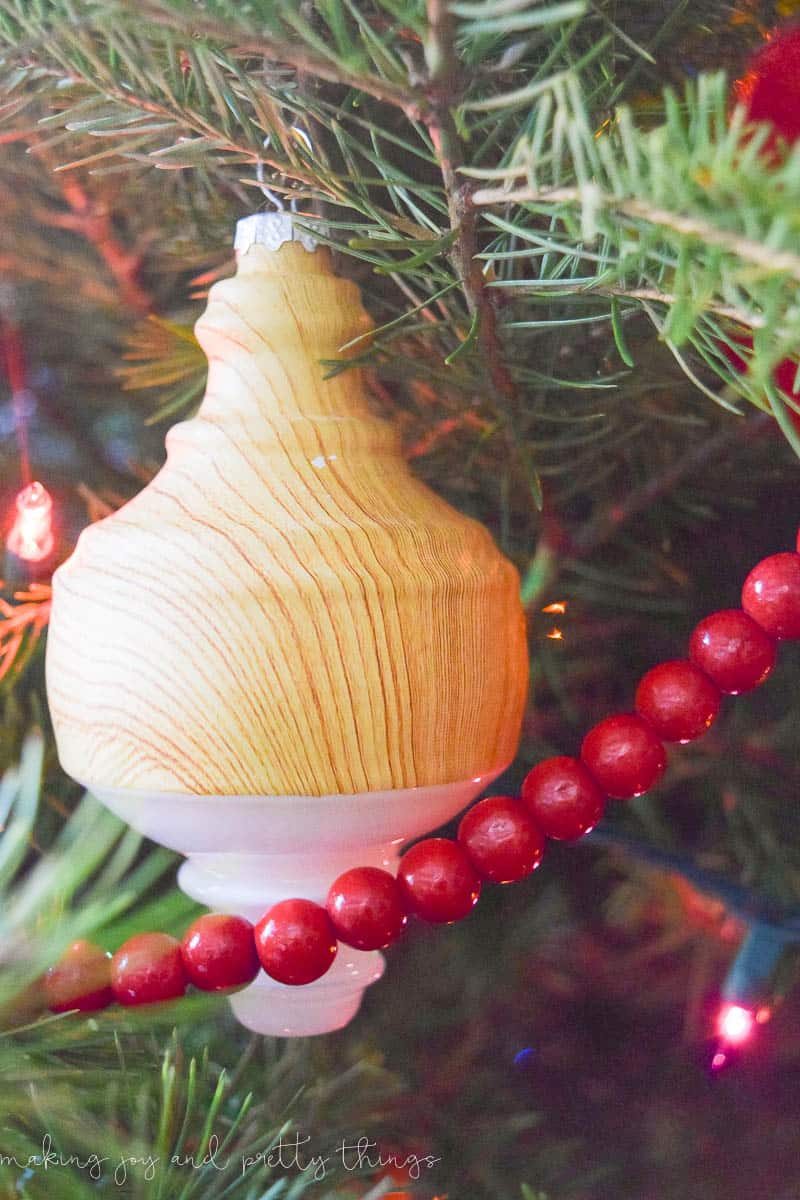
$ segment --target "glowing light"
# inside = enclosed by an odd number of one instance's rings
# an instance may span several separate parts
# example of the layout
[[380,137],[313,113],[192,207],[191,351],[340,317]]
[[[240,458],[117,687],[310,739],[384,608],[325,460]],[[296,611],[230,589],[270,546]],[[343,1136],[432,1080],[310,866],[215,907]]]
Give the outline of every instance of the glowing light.
[[749,1039],[753,1032],[756,1018],[751,1010],[736,1004],[726,1004],[720,1011],[717,1022],[717,1030],[719,1038],[731,1046],[741,1045]]
[[765,1024],[771,1019],[772,1011],[768,1006],[763,1006],[758,1009],[755,1015],[755,1020],[757,1024]]
[[717,1051],[713,1056],[711,1060],[711,1069],[716,1071],[725,1066],[728,1060],[726,1054],[721,1051]]
[[567,610],[567,600],[551,602],[540,610],[546,614],[556,614],[563,615]]
[[563,633],[561,629],[557,627],[553,627],[546,635],[547,638],[551,640],[563,640]]
[[24,561],[34,563],[44,561],[52,552],[54,547],[52,497],[40,482],[33,482],[21,490],[15,499],[16,515],[6,543],[8,551]]

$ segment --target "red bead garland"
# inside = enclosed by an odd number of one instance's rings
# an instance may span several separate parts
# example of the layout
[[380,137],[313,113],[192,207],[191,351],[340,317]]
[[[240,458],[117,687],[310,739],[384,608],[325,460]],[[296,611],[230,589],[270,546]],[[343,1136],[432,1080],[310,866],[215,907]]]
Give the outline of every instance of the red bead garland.
[[516,882],[526,877],[541,863],[545,845],[544,836],[520,801],[509,796],[497,796],[484,799],[467,811],[458,828],[458,840],[465,849],[472,864],[482,879],[498,883]]
[[650,723],[659,737],[668,742],[688,743],[706,732],[718,715],[721,699],[720,691],[700,668],[688,660],[674,660],[662,663],[648,671],[641,680],[636,692],[635,704],[638,714]]
[[605,806],[605,796],[588,769],[577,759],[565,756],[559,756],[543,760],[529,772],[522,785],[522,799],[542,833],[553,840],[576,840],[591,830],[602,817]]
[[[773,381],[779,390],[795,404],[800,397],[795,392],[795,381],[800,363],[794,358],[787,358],[780,361],[773,371]],[[748,374],[750,364],[728,344],[720,341],[717,346],[735,370],[741,374]],[[753,352],[753,337],[748,334],[732,335],[733,341],[747,351]],[[789,418],[796,428],[800,431],[800,415],[788,404],[786,410]]]
[[746,106],[749,119],[753,121],[769,121],[787,142],[792,143],[800,137],[800,26],[794,25],[779,31],[751,58],[746,75],[736,84],[736,98]]
[[117,1003],[129,1006],[174,999],[184,994],[187,983],[187,978],[184,970],[180,942],[166,933],[150,932],[135,935],[127,940],[111,958],[111,983]]
[[79,940],[71,944],[59,962],[48,969],[44,981],[44,990],[48,1008],[55,1013],[77,1010],[83,1012],[97,1011],[114,1002],[114,993],[111,986],[111,956],[88,940]]
[[774,639],[800,639],[800,553],[786,552],[769,556],[756,565],[747,576],[742,591],[742,608]]
[[402,857],[397,877],[406,907],[410,913],[432,923],[451,923],[466,916],[478,901],[481,888],[480,881],[464,849],[458,843],[446,838],[429,838],[415,844]]
[[585,765],[607,795],[616,799],[627,799],[639,796],[654,786],[666,768],[666,756],[663,745],[648,722],[636,714],[615,714],[598,723],[585,737],[581,749],[581,757]]
[[[746,107],[748,121],[771,123],[772,127],[764,144],[764,158],[777,166],[800,136],[800,25],[791,25],[775,32],[750,59],[746,73],[735,83],[732,99]],[[800,432],[800,415],[793,407],[800,398],[795,390],[799,363],[795,357],[787,357],[778,363],[772,374],[774,385],[792,402],[785,407],[790,421]],[[719,342],[719,348],[737,372],[745,374],[749,371],[749,362],[725,342]],[[733,342],[742,346],[746,354],[753,349],[753,334],[740,332],[729,334]],[[780,146],[780,138],[785,140],[786,146]]]
[[712,613],[696,626],[689,641],[689,658],[660,663],[643,676],[636,693],[636,713],[613,714],[593,727],[582,741],[581,760],[561,755],[541,761],[526,775],[519,798],[491,796],[475,804],[461,819],[457,840],[437,837],[420,840],[403,855],[396,878],[377,867],[357,867],[343,873],[331,885],[325,907],[304,898],[287,899],[274,905],[254,927],[244,917],[208,913],[196,920],[180,942],[164,933],[142,933],[127,940],[112,958],[88,941],[75,942],[42,980],[45,999],[52,1012],[98,1010],[115,1000],[127,1006],[174,999],[184,994],[188,983],[209,992],[239,987],[253,980],[261,966],[270,977],[284,984],[303,985],[324,976],[336,957],[339,942],[367,951],[386,948],[404,932],[410,914],[433,923],[449,923],[467,916],[478,901],[482,880],[509,883],[529,875],[541,862],[546,837],[571,841],[590,831],[602,816],[606,796],[622,800],[643,794],[659,780],[667,764],[663,740],[685,742],[702,735],[717,716],[722,695],[749,691],[764,681],[774,666],[777,639],[800,638],[800,531],[797,551],[768,556],[749,573],[742,591],[742,608]]
[[775,643],[757,622],[741,609],[729,609],[711,614],[697,625],[690,638],[689,653],[690,659],[711,678],[721,692],[734,695],[748,692],[765,681],[774,666],[776,655]]
[[189,927],[181,943],[181,950],[184,968],[190,982],[199,989],[211,991],[225,990],[242,986],[252,981],[258,973],[260,965],[254,942],[253,925],[242,917],[210,912],[200,917]]
[[332,964],[337,952],[337,942],[334,928],[325,909],[312,901],[303,899],[287,899],[274,905],[255,926],[256,949],[263,968],[270,977],[282,983],[295,986],[310,983],[324,975]]
[[402,935],[408,922],[399,885],[394,876],[385,870],[373,867],[352,868],[339,876],[329,890],[326,907],[338,939],[348,945],[361,950],[385,949]]

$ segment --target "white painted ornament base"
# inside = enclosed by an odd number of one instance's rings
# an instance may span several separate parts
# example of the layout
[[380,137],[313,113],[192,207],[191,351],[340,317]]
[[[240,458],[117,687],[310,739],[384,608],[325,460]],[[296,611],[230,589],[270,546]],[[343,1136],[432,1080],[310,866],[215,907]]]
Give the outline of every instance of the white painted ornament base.
[[[183,892],[215,911],[235,913],[255,922],[277,901],[299,896],[324,904],[330,884],[344,871],[355,866],[377,866],[395,873],[402,844],[426,833],[452,819],[506,767],[460,783],[348,795],[306,796],[205,796],[90,788],[108,808],[142,834],[187,856],[177,875]],[[386,964],[381,953],[359,951],[341,944],[332,967],[321,979],[298,988],[280,984],[261,972],[253,983],[229,997],[231,1006],[240,1023],[259,1034],[285,1037],[324,1034],[344,1027],[358,1011],[365,988],[382,976]]]

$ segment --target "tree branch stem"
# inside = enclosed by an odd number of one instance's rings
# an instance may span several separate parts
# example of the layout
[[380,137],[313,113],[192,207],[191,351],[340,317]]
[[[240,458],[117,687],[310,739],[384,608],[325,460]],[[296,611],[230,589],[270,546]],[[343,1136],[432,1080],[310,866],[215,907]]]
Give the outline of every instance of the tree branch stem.
[[[68,214],[54,214],[54,222],[86,238],[94,247],[116,282],[124,303],[133,311],[143,316],[152,311],[152,299],[139,281],[140,256],[127,250],[119,240],[114,231],[110,212],[96,202],[76,179],[54,171],[53,176],[58,182],[64,200],[70,210]],[[41,158],[47,159],[47,153],[32,140],[32,150]]]
[[249,32],[239,40],[236,28],[199,13],[192,13],[188,30],[186,18],[183,14],[163,8],[158,2],[145,0],[141,5],[142,15],[155,24],[184,32],[186,36],[199,35],[216,39],[242,53],[267,57],[273,61],[287,64],[298,71],[328,82],[359,90],[382,102],[401,109],[410,120],[417,121],[423,117],[425,104],[407,88],[371,74],[352,72],[340,66],[336,62],[310,50],[297,41],[288,41],[264,33],[254,36]]
[[581,205],[589,199],[594,207],[607,208],[629,218],[669,229],[673,232],[698,239],[708,246],[715,246],[760,268],[789,275],[796,280],[800,280],[800,255],[792,251],[776,250],[755,240],[721,228],[702,217],[683,214],[659,207],[643,200],[617,197],[593,188],[591,198],[579,187],[539,190],[527,187],[510,190],[502,188],[480,188],[473,193],[472,202],[476,207],[517,203],[568,204]]
[[425,55],[429,73],[428,109],[422,118],[429,131],[437,158],[447,199],[450,225],[457,236],[451,252],[452,261],[461,279],[470,315],[478,319],[477,338],[493,386],[504,402],[514,402],[516,395],[515,385],[506,365],[494,307],[477,254],[479,249],[476,232],[477,215],[472,200],[472,185],[461,182],[459,172],[465,160],[463,143],[454,120],[452,106],[457,100],[462,88],[460,65],[455,50],[455,22],[446,0],[427,0],[428,30],[425,45]]

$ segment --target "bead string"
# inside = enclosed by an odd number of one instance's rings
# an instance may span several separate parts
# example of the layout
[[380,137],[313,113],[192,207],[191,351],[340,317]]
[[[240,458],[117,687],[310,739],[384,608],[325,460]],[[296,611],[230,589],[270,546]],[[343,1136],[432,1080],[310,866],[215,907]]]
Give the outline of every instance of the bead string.
[[579,758],[560,756],[541,761],[524,779],[520,797],[492,796],[477,802],[462,816],[456,839],[433,837],[416,842],[402,857],[396,877],[377,867],[357,867],[343,873],[332,883],[325,906],[298,897],[275,903],[254,927],[244,917],[215,913],[199,916],[180,941],[162,932],[142,933],[129,938],[112,957],[88,941],[75,942],[44,978],[47,1005],[53,1012],[98,1010],[113,1002],[136,1005],[178,998],[190,984],[205,991],[226,991],[250,983],[262,969],[281,984],[303,985],[321,977],[335,960],[339,941],[361,950],[385,949],[402,935],[411,916],[433,923],[451,923],[464,917],[476,906],[483,882],[510,883],[529,876],[542,860],[546,839],[573,841],[590,831],[602,817],[607,797],[622,801],[645,793],[659,780],[667,765],[663,741],[685,743],[702,735],[717,718],[723,694],[743,694],[764,682],[775,664],[777,640],[800,639],[800,553],[788,552],[765,557],[748,575],[742,589],[741,608],[715,612],[697,624],[689,640],[688,658],[659,663],[642,677],[635,694],[635,712],[611,715],[594,726],[583,740]]

